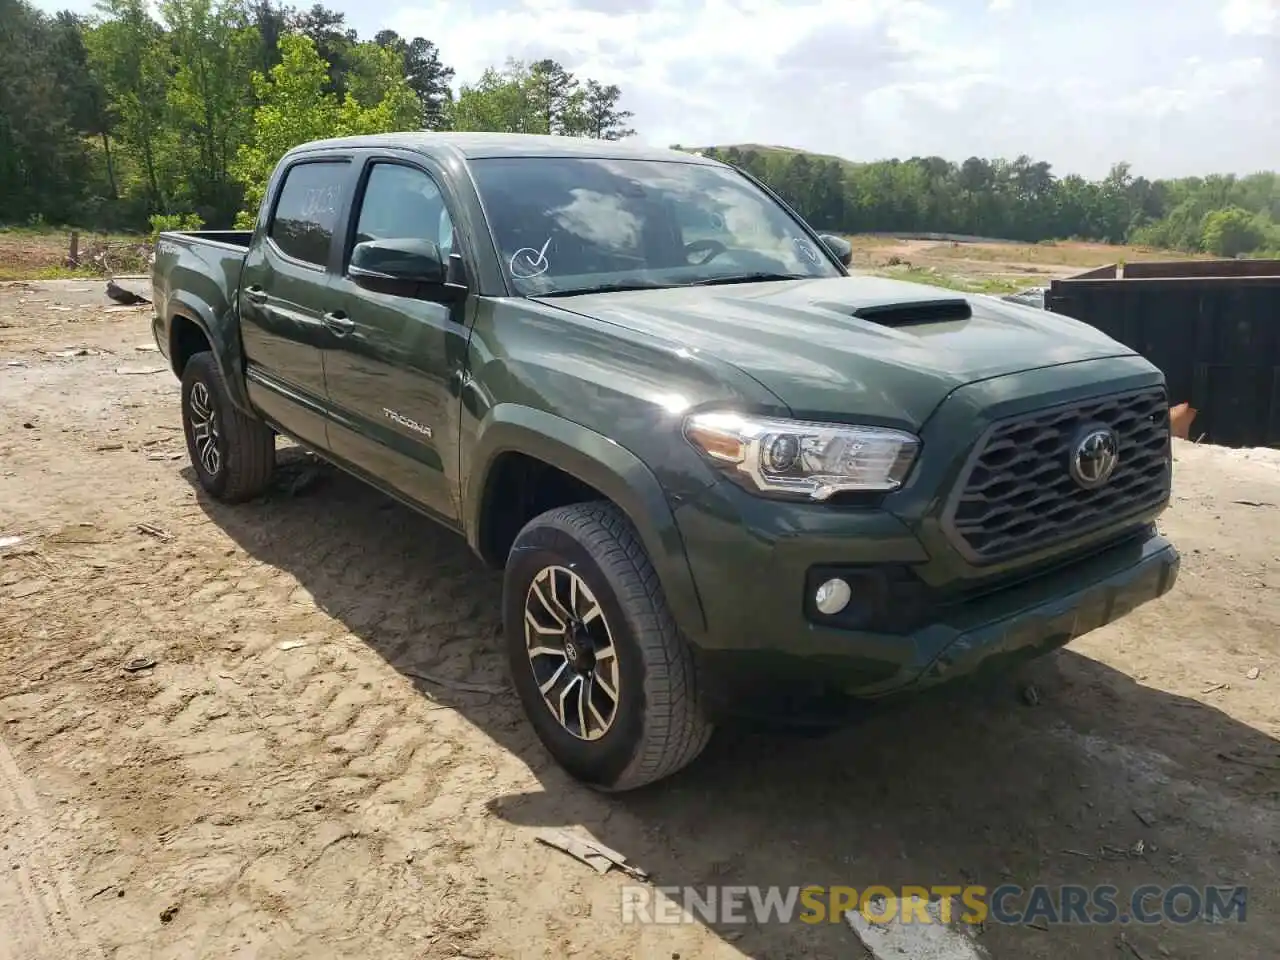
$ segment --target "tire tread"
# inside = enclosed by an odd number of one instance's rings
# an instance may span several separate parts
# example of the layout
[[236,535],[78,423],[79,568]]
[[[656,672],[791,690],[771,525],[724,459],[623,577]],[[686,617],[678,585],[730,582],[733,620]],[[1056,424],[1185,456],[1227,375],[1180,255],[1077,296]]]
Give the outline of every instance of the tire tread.
[[630,763],[607,789],[618,791],[634,789],[669,776],[693,761],[705,748],[715,728],[703,712],[696,665],[691,648],[680,632],[663,594],[658,575],[628,517],[610,501],[593,501],[554,508],[531,522],[563,528],[588,551],[617,590],[617,599],[635,625],[635,638],[646,667],[644,687],[647,708],[644,714],[642,736]]
[[226,480],[216,499],[229,503],[239,503],[256,498],[269,488],[275,467],[275,434],[265,422],[242,411],[230,401],[224,376],[210,352],[201,350],[190,358],[184,371],[184,381],[194,367],[215,396],[227,446],[225,464]]

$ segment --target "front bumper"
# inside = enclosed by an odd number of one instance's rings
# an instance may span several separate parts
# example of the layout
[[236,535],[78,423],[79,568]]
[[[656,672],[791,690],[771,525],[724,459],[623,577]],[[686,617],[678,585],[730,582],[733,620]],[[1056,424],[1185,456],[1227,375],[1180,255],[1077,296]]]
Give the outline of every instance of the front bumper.
[[929,561],[921,546],[899,519],[880,511],[811,510],[803,506],[763,511],[751,523],[734,523],[730,511],[716,511],[714,498],[684,507],[676,513],[707,619],[708,631],[693,637],[714,711],[769,713],[774,696],[786,701],[831,696],[883,699],[1037,657],[1120,617],[1169,591],[1176,581],[1180,559],[1174,546],[1147,521],[1049,566],[948,599],[902,632],[847,629],[815,623],[802,604],[808,569],[833,560],[870,570],[882,565],[919,565]]

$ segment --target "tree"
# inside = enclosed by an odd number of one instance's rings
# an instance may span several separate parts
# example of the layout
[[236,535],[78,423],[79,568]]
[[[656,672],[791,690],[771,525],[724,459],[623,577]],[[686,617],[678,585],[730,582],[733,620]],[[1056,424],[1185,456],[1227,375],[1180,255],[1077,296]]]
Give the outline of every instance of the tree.
[[418,97],[423,109],[420,124],[423,129],[432,130],[441,129],[446,122],[452,99],[451,83],[455,72],[441,61],[438,49],[434,43],[419,36],[406,43],[394,30],[384,30],[375,35],[374,42],[381,46],[395,51],[402,56],[404,73],[409,86]]
[[294,34],[281,38],[281,62],[266,76],[256,72],[253,82],[259,105],[255,110],[249,140],[240,147],[232,171],[244,188],[245,208],[236,220],[242,227],[251,225],[261,204],[270,175],[280,158],[291,148],[308,141],[337,136],[390,132],[402,129],[421,113],[421,105],[404,78],[394,53],[371,43],[363,45],[354,58],[362,70],[353,76],[352,88],[342,100],[327,89],[328,69],[309,36]]
[[327,64],[326,92],[331,92],[340,97],[345,93],[345,81],[350,50],[359,41],[356,32],[345,27],[345,14],[330,9],[316,2],[309,10],[292,14],[291,32],[299,33],[311,40],[319,56]]
[[120,138],[139,155],[145,178],[145,205],[148,212],[164,212],[165,196],[161,186],[159,159],[159,143],[167,131],[167,90],[171,58],[161,26],[150,16],[145,0],[100,0],[98,8],[106,19],[86,36],[90,64],[107,94],[111,108],[117,117]]
[[98,138],[102,149],[108,201],[114,200],[119,196],[111,152],[110,132],[115,122],[108,105],[107,93],[90,67],[88,52],[85,46],[85,32],[88,26],[85,19],[67,11],[58,13],[52,24],[54,55],[73,129]]
[[260,52],[260,36],[250,22],[250,13],[239,0],[162,0],[161,7],[176,65],[168,93],[171,121],[179,140],[185,199],[207,220],[226,220],[234,214],[239,202],[239,189],[230,175],[230,166],[237,147],[246,138],[252,119],[251,109],[253,64]]
[[279,61],[279,40],[289,30],[291,21],[296,17],[296,12],[288,8],[274,4],[272,0],[252,0],[249,9],[250,17],[259,37],[259,50],[255,68],[266,75]]
[[1260,248],[1266,240],[1266,233],[1257,223],[1253,214],[1239,207],[1234,206],[1217,210],[1206,215],[1203,222],[1201,243],[1204,250],[1222,257],[1236,257]]
[[87,190],[88,157],[80,135],[87,132],[83,90],[75,73],[74,52],[67,48],[63,21],[52,21],[21,0],[0,0],[0,184],[0,220],[21,221],[40,217],[62,222],[78,215]]
[[603,85],[594,80],[588,80],[582,107],[585,134],[596,139],[617,140],[635,135],[635,131],[624,125],[633,117],[632,112],[620,108],[621,91],[616,84]]
[[539,115],[536,96],[530,72],[522,62],[510,58],[502,70],[487,68],[475,84],[462,86],[458,98],[451,111],[450,127],[458,131],[491,131],[513,133],[541,133],[543,118]]
[[528,81],[532,111],[536,116],[535,132],[556,135],[577,134],[583,126],[582,109],[583,96],[576,78],[555,60],[545,59],[536,62],[530,67]]

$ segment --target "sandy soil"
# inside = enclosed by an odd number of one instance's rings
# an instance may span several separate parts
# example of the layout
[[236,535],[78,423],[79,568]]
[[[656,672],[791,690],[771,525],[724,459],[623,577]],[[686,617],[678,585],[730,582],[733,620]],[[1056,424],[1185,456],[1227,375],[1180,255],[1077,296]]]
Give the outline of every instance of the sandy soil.
[[146,272],[150,247],[146,237],[78,230],[78,266],[72,271],[68,265],[71,231],[62,229],[37,230],[0,228],[0,281],[38,277],[45,278],[68,275],[101,275]]
[[[848,926],[623,926],[618,874],[601,875],[533,839],[544,826],[584,831],[627,855],[661,884],[1113,883],[1126,892],[1141,883],[1244,884],[1251,890],[1246,923],[1125,928],[1113,926],[987,927],[980,941],[996,960],[1119,957],[1249,960],[1280,955],[1280,463],[1179,444],[1175,502],[1163,525],[1185,554],[1176,592],[990,689],[931,700],[818,740],[733,731],[719,736],[693,769],[642,793],[606,798],[573,784],[546,759],[509,693],[469,693],[423,677],[506,687],[497,637],[499,585],[453,536],[296,451],[285,451],[278,489],[260,503],[226,509],[197,495],[178,429],[177,385],[148,344],[148,310],[107,310],[97,282],[0,288],[0,544],[0,600],[0,930],[0,958],[447,958],[845,958],[861,951]],[[1021,682],[1038,686],[1038,707],[1017,697]],[[131,674],[122,667],[139,656],[156,665]]]
[[931,239],[904,239],[875,235],[858,235],[850,238],[854,247],[853,266],[858,269],[895,272],[929,271],[970,284],[992,283],[1013,289],[1043,286],[1054,280],[1074,276],[1089,269],[1119,262],[1192,259],[1201,257],[1180,252],[1141,247],[1070,241],[1035,244],[1012,242],[943,241]]

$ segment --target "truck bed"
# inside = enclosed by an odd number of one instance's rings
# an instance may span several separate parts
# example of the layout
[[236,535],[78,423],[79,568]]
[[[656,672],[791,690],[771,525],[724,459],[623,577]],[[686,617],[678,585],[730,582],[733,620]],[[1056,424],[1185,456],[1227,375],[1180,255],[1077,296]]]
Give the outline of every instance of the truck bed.
[[200,230],[198,231],[172,231],[163,233],[162,236],[173,238],[186,238],[197,243],[211,243],[226,246],[236,247],[241,250],[248,250],[252,237],[252,230]]
[[158,237],[152,273],[152,284],[157,323],[157,340],[166,356],[169,356],[169,322],[174,314],[184,314],[211,331],[223,323],[234,313],[242,268],[252,237],[252,231],[228,230],[224,231],[164,231]]

